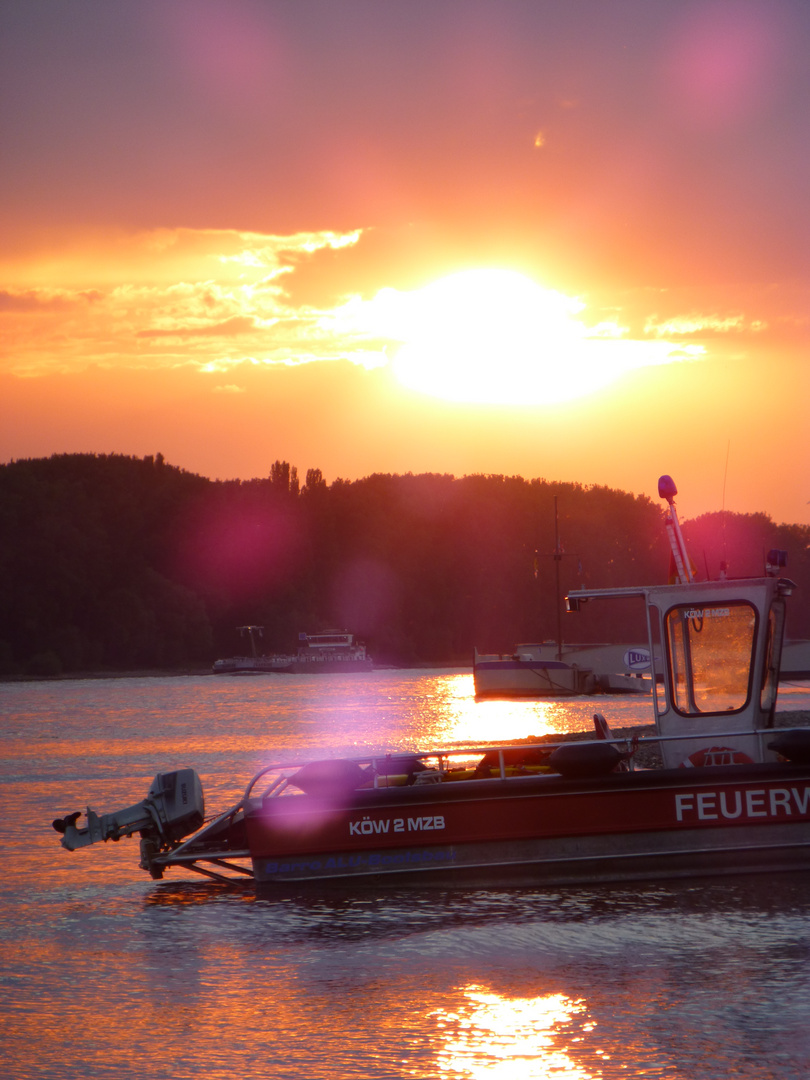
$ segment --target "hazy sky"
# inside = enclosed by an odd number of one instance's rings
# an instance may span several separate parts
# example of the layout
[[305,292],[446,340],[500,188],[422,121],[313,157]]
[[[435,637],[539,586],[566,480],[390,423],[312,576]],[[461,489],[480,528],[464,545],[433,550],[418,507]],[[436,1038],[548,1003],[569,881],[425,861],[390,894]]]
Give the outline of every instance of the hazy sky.
[[65,452],[163,453],[170,463],[215,478],[266,476],[275,458],[349,479],[377,472],[505,473],[604,484],[654,496],[659,473],[676,477],[682,518],[714,509],[770,513],[777,521],[810,522],[808,322],[810,309],[810,4],[803,0],[463,0],[131,0],[2,0],[0,21],[0,461]]

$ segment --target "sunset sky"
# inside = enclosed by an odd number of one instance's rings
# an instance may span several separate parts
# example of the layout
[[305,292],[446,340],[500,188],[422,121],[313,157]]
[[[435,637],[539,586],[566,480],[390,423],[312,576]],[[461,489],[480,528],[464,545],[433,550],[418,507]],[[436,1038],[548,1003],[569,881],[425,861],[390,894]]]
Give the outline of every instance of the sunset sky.
[[64,452],[162,454],[173,465],[219,479],[266,476],[276,458],[321,471],[328,482],[381,472],[502,473],[616,487],[655,498],[660,473],[676,477],[682,518],[717,509],[768,513],[779,522],[810,523],[810,333],[810,4],[805,0],[139,0],[3,0],[0,15],[0,462]]

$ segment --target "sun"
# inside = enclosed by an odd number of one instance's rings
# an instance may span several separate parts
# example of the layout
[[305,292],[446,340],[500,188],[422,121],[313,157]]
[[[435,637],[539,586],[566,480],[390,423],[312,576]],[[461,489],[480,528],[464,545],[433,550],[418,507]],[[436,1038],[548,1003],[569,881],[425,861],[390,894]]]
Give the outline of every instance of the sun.
[[624,330],[613,322],[589,327],[581,318],[586,306],[581,300],[541,286],[523,274],[508,269],[475,269],[455,273],[409,293],[383,288],[366,306],[364,324],[392,342],[391,361],[396,378],[406,388],[451,401],[504,405],[555,404],[590,394],[612,383],[631,370],[683,358],[670,341],[629,341]]
[[407,337],[396,353],[392,367],[401,384],[449,400],[503,403],[529,399],[553,401],[564,400],[570,390],[554,362],[554,357],[570,351],[580,337],[580,325],[574,317],[584,306],[578,301],[544,288],[517,272],[492,268],[455,273],[410,295]]

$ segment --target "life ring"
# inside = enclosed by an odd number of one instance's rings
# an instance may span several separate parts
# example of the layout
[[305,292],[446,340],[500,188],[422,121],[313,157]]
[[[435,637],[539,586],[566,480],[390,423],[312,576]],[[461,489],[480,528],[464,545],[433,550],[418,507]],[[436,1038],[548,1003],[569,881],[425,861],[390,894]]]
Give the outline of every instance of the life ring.
[[694,752],[681,763],[680,767],[696,767],[719,766],[740,765],[753,763],[753,758],[741,751],[725,746],[712,746]]

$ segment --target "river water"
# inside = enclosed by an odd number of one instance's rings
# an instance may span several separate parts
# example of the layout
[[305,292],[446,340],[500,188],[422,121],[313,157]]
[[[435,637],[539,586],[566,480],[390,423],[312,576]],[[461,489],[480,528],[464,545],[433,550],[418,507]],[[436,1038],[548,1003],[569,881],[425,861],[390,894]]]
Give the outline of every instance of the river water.
[[[253,772],[269,761],[495,740],[590,728],[595,708],[615,727],[649,721],[649,699],[577,699],[566,702],[474,702],[471,673],[382,671],[358,676],[187,677],[0,683],[0,781],[4,860],[0,900],[0,1074],[13,1080],[231,1079],[358,1080],[609,1080],[623,1078],[800,1080],[810,1073],[810,873],[598,888],[363,891],[328,889],[258,897],[249,883],[229,888],[172,869],[161,883],[139,871],[137,838],[67,853],[49,822],[89,804],[100,813],[143,799],[155,773],[191,764],[202,775],[208,813],[235,803]],[[781,710],[810,708],[810,691],[799,685],[780,693]]]

